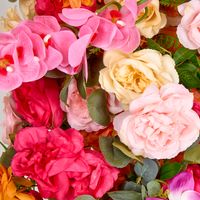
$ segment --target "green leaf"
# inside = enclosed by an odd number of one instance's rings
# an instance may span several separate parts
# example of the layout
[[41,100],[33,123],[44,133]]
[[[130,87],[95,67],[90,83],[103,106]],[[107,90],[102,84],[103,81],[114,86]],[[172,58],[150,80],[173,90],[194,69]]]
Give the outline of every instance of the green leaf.
[[176,65],[184,62],[187,60],[190,60],[196,53],[196,51],[194,50],[190,50],[186,48],[182,47],[178,49],[173,56],[174,62],[175,60]]
[[135,172],[138,176],[142,177],[145,183],[149,183],[147,182],[154,180],[157,176],[159,169],[159,168],[156,162],[153,160],[145,158],[143,164],[143,165],[138,162],[135,164],[134,168]]
[[128,190],[129,191],[134,190],[132,191],[140,192],[141,190],[141,185],[140,185],[136,183],[131,181],[127,181],[127,183],[126,181],[123,187],[123,190]]
[[94,200],[96,199],[89,195],[82,195],[77,197],[76,196],[75,200]]
[[192,88],[200,88],[200,80],[194,72],[187,70],[177,69],[177,71],[179,75],[180,81],[185,87],[189,89]]
[[161,46],[153,40],[151,39],[147,39],[147,44],[150,49],[153,49],[159,51],[163,54],[165,53],[165,52]]
[[15,154],[15,152],[14,148],[10,147],[12,148],[8,148],[5,152],[3,152],[0,158],[0,163],[6,167],[7,168],[10,166],[12,159]]
[[142,198],[140,193],[133,191],[116,191],[114,192],[110,192],[108,193],[109,197],[110,197],[114,200],[141,200],[141,198]]
[[107,100],[105,91],[101,89],[97,89],[99,90],[96,90],[91,94],[87,100],[87,104],[90,116],[95,122],[103,126],[107,126],[110,122],[110,117],[109,112],[107,106]]
[[181,4],[183,4],[183,3],[187,1],[185,0],[160,0],[160,4],[164,6],[167,6],[176,7]]
[[128,165],[131,159],[125,155],[118,149],[112,145],[115,139],[111,137],[100,137],[99,139],[99,143],[100,149],[104,156],[107,162],[111,165],[115,167],[122,168]]
[[84,72],[81,72],[75,76],[77,82],[77,86],[80,96],[84,99],[86,99],[87,94],[86,93],[86,86],[85,79],[83,73]]
[[99,84],[99,71],[104,68],[103,59],[103,58],[98,56],[92,55],[88,60],[88,79],[86,83],[87,88],[88,87],[92,87]]
[[194,65],[198,68],[200,68],[200,58],[199,60],[198,56],[194,55],[190,60],[192,63]]
[[195,146],[186,150],[184,153],[184,160],[194,163],[200,164],[200,144],[199,144]]
[[65,105],[67,100],[68,87],[71,81],[72,77],[68,75],[67,74],[63,87],[60,92],[60,99]]
[[142,185],[141,188],[142,200],[145,200],[147,196],[147,191],[144,185]]
[[53,70],[49,71],[48,71],[45,76],[49,78],[56,78],[54,79],[61,78],[65,78],[66,76],[66,74],[56,69]]
[[160,193],[160,189],[161,189],[160,183],[156,182],[158,181],[152,180],[154,181],[149,181],[151,182],[147,183],[147,189],[149,198],[150,197],[155,197]]
[[167,163],[162,166],[160,170],[160,179],[163,180],[167,180],[172,178],[181,171],[181,170],[183,166],[182,164],[177,162],[172,162],[174,163]]
[[147,2],[149,0],[139,0],[137,3],[138,6],[143,4]]

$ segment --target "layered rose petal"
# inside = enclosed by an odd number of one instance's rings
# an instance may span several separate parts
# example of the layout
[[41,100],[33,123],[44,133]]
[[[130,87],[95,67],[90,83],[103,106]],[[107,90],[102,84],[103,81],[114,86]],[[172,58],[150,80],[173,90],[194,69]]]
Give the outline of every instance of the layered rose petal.
[[130,103],[129,111],[121,113],[114,118],[114,129],[117,131],[121,141],[129,147],[135,155],[141,155],[153,159],[169,159],[176,156],[178,153],[183,151],[193,144],[199,136],[200,125],[200,120],[197,114],[192,110],[193,102],[193,96],[188,90],[181,85],[175,84],[167,84],[162,86],[160,90],[155,86],[148,87],[140,97]]

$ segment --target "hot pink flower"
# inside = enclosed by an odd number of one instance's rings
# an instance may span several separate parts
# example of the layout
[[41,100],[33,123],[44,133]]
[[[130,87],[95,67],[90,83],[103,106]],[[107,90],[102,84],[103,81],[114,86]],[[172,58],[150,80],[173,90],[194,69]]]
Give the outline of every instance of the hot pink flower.
[[180,152],[184,151],[196,141],[199,136],[200,124],[200,120],[197,114],[192,110],[193,102],[193,95],[184,86],[177,84],[166,84],[159,90],[156,86],[152,85],[145,90],[142,96],[131,102],[129,109],[129,111],[124,112],[115,117],[114,122],[114,128],[118,133],[120,140],[130,148],[134,154],[150,158],[163,159],[169,159],[176,156]]
[[62,14],[60,16],[61,19],[68,24],[76,27],[80,27],[79,37],[83,37],[85,35],[90,35],[90,44],[96,47],[104,49],[104,50],[117,49],[127,52],[131,52],[139,46],[140,40],[140,36],[139,32],[135,26],[135,21],[137,17],[137,13],[138,9],[137,6],[137,2],[132,0],[126,0],[124,5],[120,11],[107,9],[98,15],[88,10],[82,8],[78,9],[72,9],[66,8],[62,10]]
[[194,102],[193,106],[193,110],[200,116],[200,103],[198,102]]
[[[68,88],[68,98],[66,103],[67,105],[66,106],[62,106],[63,108],[67,113],[67,118],[69,125],[77,130],[85,130],[88,132],[97,131],[101,129],[104,129],[105,127],[100,125],[93,121],[89,114],[88,108],[87,105],[87,101],[81,97],[77,88],[77,84],[75,79],[73,79],[70,84]],[[89,88],[87,91],[88,94],[92,92],[91,88],[90,90]]]
[[181,21],[181,22],[177,28],[177,34],[181,44],[187,48],[192,49],[198,49],[200,52],[200,39],[199,41],[200,35],[200,1],[198,0],[192,0],[183,4],[178,7],[179,12],[183,17]]
[[118,174],[118,170],[108,165],[104,160],[102,155],[97,152],[89,150],[83,151],[83,137],[79,132],[73,129],[63,130],[58,128],[49,132],[46,128],[41,127],[37,128],[25,128],[18,133],[15,140],[14,147],[17,152],[12,161],[12,169],[15,176],[28,176],[37,182],[41,195],[46,198],[55,198],[58,200],[74,200],[76,196],[83,194],[90,194],[97,198],[101,197],[109,190],[113,187],[114,182],[117,178]]
[[23,118],[32,125],[35,126],[58,127],[62,124],[63,118],[63,113],[60,107],[59,92],[59,88],[57,83],[55,79],[44,78],[37,81],[22,84],[22,86],[12,92],[13,102],[13,106],[16,112]]
[[50,57],[52,63],[57,59],[56,56],[59,57],[57,58],[62,57],[61,62],[56,67],[60,70],[66,73],[70,74],[74,74],[78,73],[81,69],[83,64],[87,69],[86,56],[86,49],[89,43],[90,37],[89,35],[86,35],[78,39],[77,39],[75,34],[70,30],[66,29],[61,30],[61,28],[59,24],[55,18],[50,16],[37,16],[32,20],[28,20],[23,23],[24,25],[29,27],[33,33],[35,33],[43,38],[43,42],[44,42],[49,53],[54,53],[55,55]]

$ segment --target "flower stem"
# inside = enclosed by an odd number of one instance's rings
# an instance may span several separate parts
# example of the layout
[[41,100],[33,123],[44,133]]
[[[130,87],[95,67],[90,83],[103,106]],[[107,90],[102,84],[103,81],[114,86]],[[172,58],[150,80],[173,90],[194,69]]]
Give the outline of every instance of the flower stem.
[[115,1],[112,1],[106,4],[106,5],[101,8],[97,10],[96,11],[97,14],[101,13],[103,11],[108,8],[108,7],[112,5],[116,5],[118,9],[119,10],[120,10],[122,6],[121,5],[121,4]]
[[0,140],[0,144],[4,149],[6,152],[7,148]]

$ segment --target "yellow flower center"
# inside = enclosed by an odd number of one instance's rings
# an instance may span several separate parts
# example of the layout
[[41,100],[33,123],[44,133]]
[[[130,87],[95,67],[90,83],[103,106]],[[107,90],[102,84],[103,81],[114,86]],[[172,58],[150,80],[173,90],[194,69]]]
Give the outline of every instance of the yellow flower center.
[[119,66],[121,67],[116,67],[115,72],[114,72],[116,80],[126,89],[139,93],[142,93],[149,84],[150,86],[150,81],[143,73],[136,69],[135,69],[131,66]]

